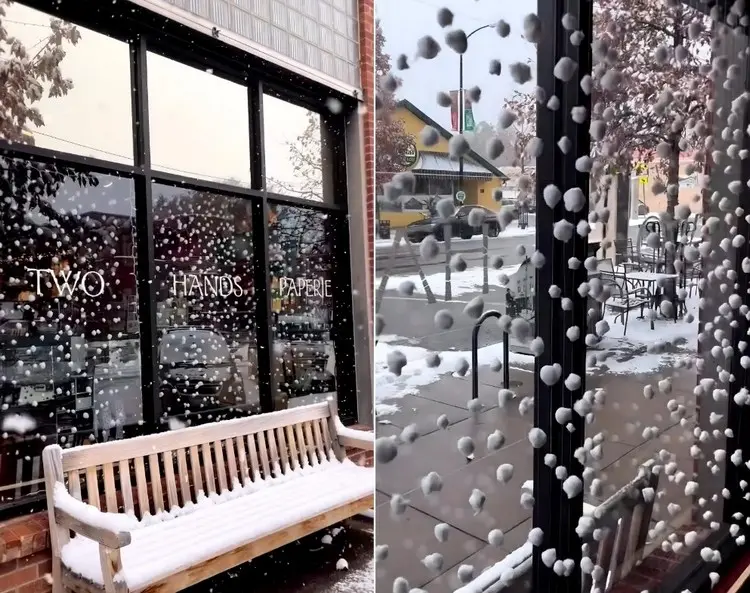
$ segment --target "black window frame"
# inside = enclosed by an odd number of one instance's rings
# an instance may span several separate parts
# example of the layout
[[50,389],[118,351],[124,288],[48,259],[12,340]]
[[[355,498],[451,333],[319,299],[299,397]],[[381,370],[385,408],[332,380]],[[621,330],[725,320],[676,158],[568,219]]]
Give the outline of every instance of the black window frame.
[[[339,414],[345,424],[357,422],[357,388],[354,367],[354,330],[350,263],[346,143],[347,121],[357,112],[360,97],[347,95],[223,42],[220,31],[208,36],[131,2],[103,3],[98,0],[79,0],[52,4],[44,0],[20,0],[20,4],[127,43],[130,51],[131,100],[133,164],[126,164],[13,142],[0,138],[0,156],[73,166],[78,169],[130,178],[135,184],[135,228],[138,246],[136,260],[141,359],[141,385],[143,396],[143,423],[126,431],[124,438],[166,430],[167,425],[160,420],[157,348],[156,301],[152,185],[157,183],[210,192],[251,201],[252,206],[253,250],[253,279],[256,290],[256,321],[258,352],[258,379],[261,413],[273,411],[271,302],[270,277],[267,264],[269,207],[273,204],[301,207],[336,216],[333,259],[336,272],[333,306],[335,313],[331,332],[336,362],[336,388]],[[147,61],[147,52],[155,53],[184,65],[198,68],[245,87],[248,95],[251,184],[245,187],[161,171],[152,167],[150,151]],[[267,192],[264,147],[263,104],[264,93],[317,113],[321,116],[325,191],[334,198],[324,203]],[[22,498],[0,506],[0,520],[43,510],[46,506],[44,498]],[[327,106],[332,98],[339,101],[343,108],[334,115]]]

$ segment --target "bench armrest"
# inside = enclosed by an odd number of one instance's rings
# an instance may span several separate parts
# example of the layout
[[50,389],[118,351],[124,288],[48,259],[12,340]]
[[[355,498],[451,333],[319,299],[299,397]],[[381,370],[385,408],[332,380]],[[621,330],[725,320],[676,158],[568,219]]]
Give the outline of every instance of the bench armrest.
[[110,549],[118,549],[131,543],[131,536],[129,532],[115,531],[99,526],[95,526],[84,522],[60,508],[55,508],[54,512],[55,520],[57,524],[78,534],[93,540]]
[[344,426],[339,417],[335,416],[335,426],[338,439],[341,446],[373,451],[374,447],[374,433],[370,431],[357,430]]

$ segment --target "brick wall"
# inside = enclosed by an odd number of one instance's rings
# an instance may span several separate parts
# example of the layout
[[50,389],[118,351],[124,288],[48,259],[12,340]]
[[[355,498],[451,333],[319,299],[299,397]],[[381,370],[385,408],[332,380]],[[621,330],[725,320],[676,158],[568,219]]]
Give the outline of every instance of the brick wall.
[[[366,190],[366,203],[368,238],[368,269],[369,279],[368,286],[372,287],[374,262],[374,209],[375,151],[375,31],[374,0],[359,0],[359,34],[361,86],[365,95],[363,114],[364,147]],[[373,307],[372,290],[369,294],[369,309]]]
[[51,557],[49,547],[49,530],[46,513],[38,513],[0,524],[0,593],[46,593],[51,591]]

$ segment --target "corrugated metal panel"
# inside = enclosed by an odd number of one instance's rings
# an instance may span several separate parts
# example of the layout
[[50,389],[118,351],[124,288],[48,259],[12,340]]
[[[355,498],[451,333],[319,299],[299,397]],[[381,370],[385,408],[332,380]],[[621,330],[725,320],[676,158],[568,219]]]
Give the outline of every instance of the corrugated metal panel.
[[[214,24],[221,30],[229,31],[334,78],[341,83],[355,88],[360,86],[357,0],[132,0],[141,4],[168,5],[200,17]],[[284,35],[272,31],[272,26],[282,30]],[[296,41],[291,40],[289,33],[297,37]]]

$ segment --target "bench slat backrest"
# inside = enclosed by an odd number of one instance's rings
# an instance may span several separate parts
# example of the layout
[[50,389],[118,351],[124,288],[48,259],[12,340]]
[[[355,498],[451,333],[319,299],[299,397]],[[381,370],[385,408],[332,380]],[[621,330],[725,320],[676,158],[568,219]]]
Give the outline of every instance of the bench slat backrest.
[[[585,543],[585,552],[597,568],[599,579],[594,579],[591,574],[583,574],[582,593],[589,593],[596,588],[605,593],[610,590],[616,582],[624,578],[642,558],[648,534],[658,482],[658,475],[651,470],[652,463],[641,466],[637,477],[598,506],[594,510],[595,532],[598,536]],[[653,488],[653,494],[647,502],[642,491],[647,488]]]
[[62,470],[69,492],[75,497],[107,512],[129,512],[139,518],[199,501],[199,496],[225,492],[239,485],[244,486],[261,479],[270,478],[341,457],[331,413],[335,414],[335,406],[322,403],[266,414],[124,440],[62,450]]

